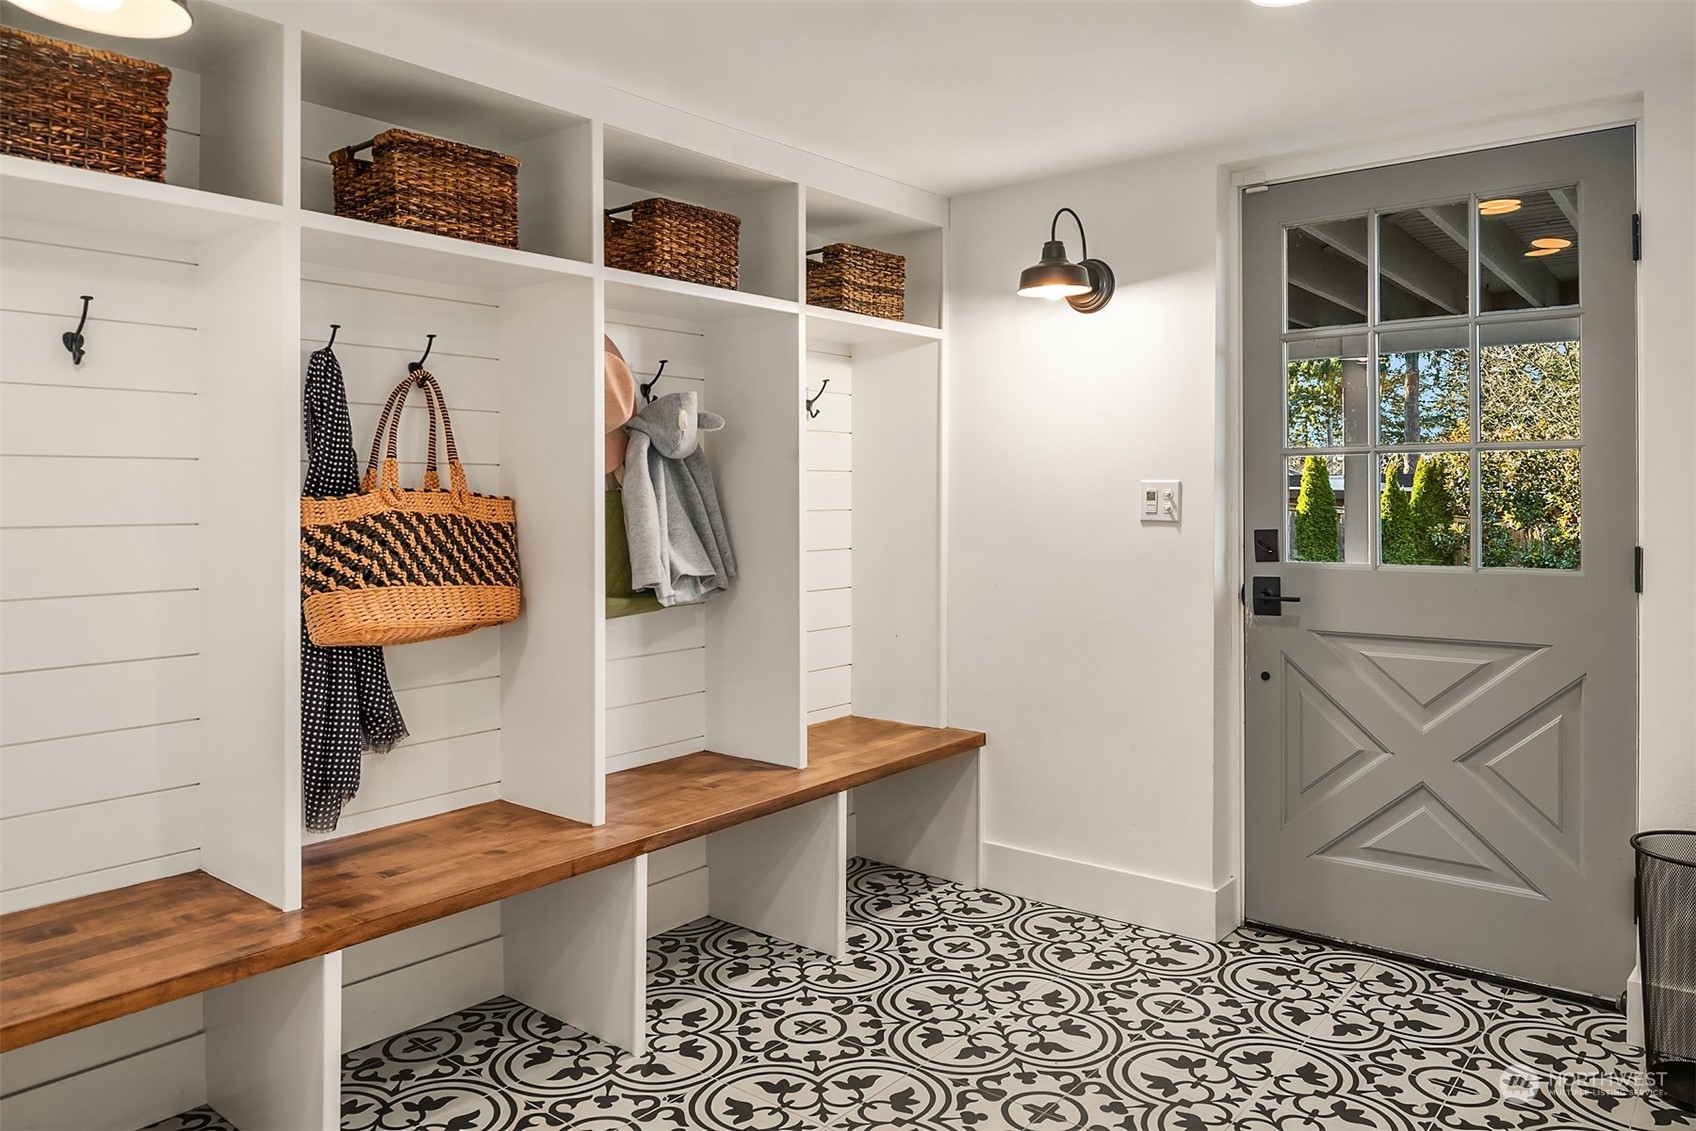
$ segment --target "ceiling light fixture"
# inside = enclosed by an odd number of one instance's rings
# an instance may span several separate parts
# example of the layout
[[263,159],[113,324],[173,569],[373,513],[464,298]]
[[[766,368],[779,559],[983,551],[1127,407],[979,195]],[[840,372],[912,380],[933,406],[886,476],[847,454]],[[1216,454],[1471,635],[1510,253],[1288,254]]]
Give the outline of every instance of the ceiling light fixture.
[[1251,2],[1257,6],[1277,8],[1293,6],[1308,2],[1306,0],[1251,0]]
[[[1040,262],[1022,271],[1018,291],[1019,296],[1052,299],[1064,298],[1072,308],[1083,313],[1092,313],[1106,306],[1116,289],[1112,269],[1102,260],[1088,258],[1087,240],[1081,220],[1074,210],[1062,206],[1053,218],[1049,240],[1045,243]],[[1063,243],[1057,237],[1057,226],[1062,213],[1071,215],[1079,230],[1082,258],[1076,264],[1069,260]]]
[[20,8],[57,23],[87,31],[121,37],[151,39],[180,36],[190,30],[193,20],[185,0],[13,0]]
[[1478,206],[1481,215],[1490,216],[1505,215],[1520,210],[1523,205],[1523,200],[1516,198],[1494,198],[1480,201]]
[[1544,249],[1536,249],[1530,250],[1524,253],[1523,257],[1530,258],[1537,258],[1551,256],[1559,254],[1562,249],[1556,248],[1546,248]]
[[1536,238],[1531,241],[1531,246],[1540,249],[1558,251],[1572,246],[1572,241],[1564,238],[1552,237]]

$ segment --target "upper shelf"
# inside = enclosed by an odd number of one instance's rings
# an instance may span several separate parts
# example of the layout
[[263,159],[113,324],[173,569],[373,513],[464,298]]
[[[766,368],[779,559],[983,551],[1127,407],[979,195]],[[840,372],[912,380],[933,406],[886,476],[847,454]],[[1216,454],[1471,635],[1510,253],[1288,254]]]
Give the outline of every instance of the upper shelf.
[[798,770],[705,752],[613,774],[607,778],[607,822],[593,827],[499,800],[311,846],[304,852],[303,909],[288,914],[198,871],[0,916],[0,1051],[9,1050],[334,951],[546,885],[981,747],[983,733],[849,717],[810,727],[807,768]]
[[118,234],[192,245],[204,243],[252,227],[283,222],[284,212],[281,207],[242,198],[10,156],[0,156],[0,221],[11,224],[75,225],[79,230]]
[[590,278],[595,272],[588,264],[566,258],[494,246],[331,215],[303,211],[301,218],[303,263],[348,268],[418,280],[497,291],[570,277]]
[[694,322],[714,322],[766,313],[795,313],[798,308],[796,302],[743,292],[609,268],[604,270],[606,277],[606,305],[609,310],[645,314]]
[[807,342],[810,349],[834,345],[859,346],[874,345],[902,348],[940,340],[943,335],[941,329],[907,322],[902,322],[809,305],[805,309]]

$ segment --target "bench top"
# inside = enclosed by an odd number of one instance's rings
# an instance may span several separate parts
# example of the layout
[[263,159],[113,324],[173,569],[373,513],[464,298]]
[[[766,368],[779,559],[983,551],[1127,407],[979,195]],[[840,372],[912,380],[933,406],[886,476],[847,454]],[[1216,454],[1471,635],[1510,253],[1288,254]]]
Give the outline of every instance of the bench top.
[[605,823],[594,827],[499,800],[312,845],[303,852],[303,907],[287,914],[199,870],[0,916],[0,1051],[8,1050],[316,957],[549,884],[980,747],[983,733],[849,717],[809,727],[809,767],[798,770],[705,751],[607,776]]

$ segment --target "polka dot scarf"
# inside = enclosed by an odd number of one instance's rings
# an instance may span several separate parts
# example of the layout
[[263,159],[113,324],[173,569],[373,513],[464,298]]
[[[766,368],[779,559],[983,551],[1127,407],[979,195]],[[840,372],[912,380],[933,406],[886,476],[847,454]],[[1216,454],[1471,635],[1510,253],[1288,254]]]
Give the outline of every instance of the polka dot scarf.
[[[301,634],[302,675],[301,686],[303,808],[306,829],[317,831],[335,830],[343,805],[355,796],[360,784],[362,751],[385,752],[408,734],[389,681],[381,648],[369,646],[324,648],[310,643],[303,620]],[[326,348],[310,355],[303,396],[308,469],[302,494],[319,497],[343,496],[359,490],[359,466],[354,447],[342,373],[333,352]]]

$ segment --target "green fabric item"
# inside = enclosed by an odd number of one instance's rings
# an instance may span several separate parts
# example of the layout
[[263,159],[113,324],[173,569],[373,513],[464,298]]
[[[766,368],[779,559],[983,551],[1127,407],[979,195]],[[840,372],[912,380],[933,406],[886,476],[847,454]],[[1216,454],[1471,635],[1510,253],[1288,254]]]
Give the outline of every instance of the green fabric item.
[[649,590],[636,591],[632,589],[632,573],[625,525],[622,491],[609,489],[605,494],[606,599],[605,617],[609,619],[655,611],[662,607],[654,594]]

